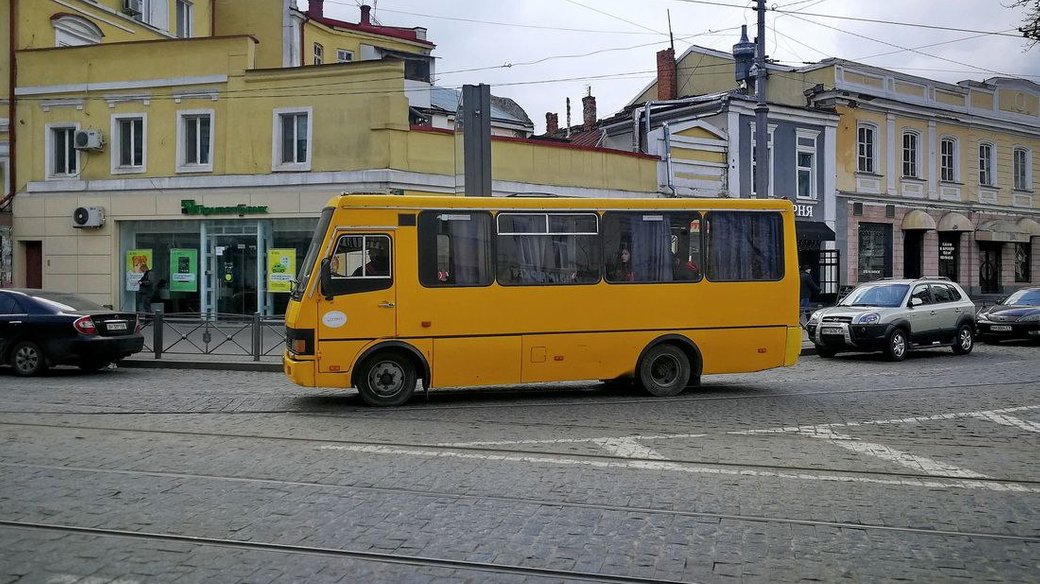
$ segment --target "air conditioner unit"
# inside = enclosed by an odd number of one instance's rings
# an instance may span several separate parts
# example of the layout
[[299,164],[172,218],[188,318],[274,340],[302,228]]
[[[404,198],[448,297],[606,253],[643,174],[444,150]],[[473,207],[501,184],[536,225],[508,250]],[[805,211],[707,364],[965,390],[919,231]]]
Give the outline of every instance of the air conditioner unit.
[[74,148],[78,150],[98,150],[104,147],[104,143],[103,136],[100,130],[77,130],[74,136]]
[[128,15],[134,17],[142,15],[142,0],[123,0],[123,12]]
[[78,228],[99,228],[103,226],[104,222],[104,209],[101,207],[89,206],[87,207],[78,207],[73,213],[72,217],[73,227]]

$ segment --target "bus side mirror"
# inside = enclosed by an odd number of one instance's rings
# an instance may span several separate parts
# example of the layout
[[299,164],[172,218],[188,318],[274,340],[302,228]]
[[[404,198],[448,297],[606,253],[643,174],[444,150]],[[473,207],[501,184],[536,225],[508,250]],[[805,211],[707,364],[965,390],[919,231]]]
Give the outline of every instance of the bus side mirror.
[[319,270],[319,281],[320,291],[326,300],[331,300],[331,271],[330,266],[331,262],[330,258],[323,258],[320,263]]

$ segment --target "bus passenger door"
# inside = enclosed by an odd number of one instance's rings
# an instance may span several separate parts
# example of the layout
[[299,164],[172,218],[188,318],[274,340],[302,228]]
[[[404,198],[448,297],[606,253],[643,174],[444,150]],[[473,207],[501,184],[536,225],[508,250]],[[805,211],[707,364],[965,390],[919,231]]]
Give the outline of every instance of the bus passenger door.
[[394,235],[387,232],[351,232],[338,233],[331,256],[323,260],[328,262],[328,274],[319,284],[316,340],[319,372],[348,372],[357,355],[375,340],[395,337],[397,333],[396,284]]

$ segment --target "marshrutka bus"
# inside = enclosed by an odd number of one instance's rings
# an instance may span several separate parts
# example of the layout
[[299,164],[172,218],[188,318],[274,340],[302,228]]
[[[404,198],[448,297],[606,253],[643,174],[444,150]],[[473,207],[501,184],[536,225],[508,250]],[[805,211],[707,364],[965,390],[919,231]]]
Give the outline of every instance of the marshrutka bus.
[[633,380],[653,396],[673,396],[700,382],[702,375],[757,371],[796,364],[801,345],[798,309],[799,282],[793,204],[785,199],[621,199],[419,196],[347,194],[333,198],[323,211],[287,306],[284,372],[296,384],[313,387],[357,388],[366,404],[381,406],[401,405],[412,396],[420,380],[424,389],[585,380]]

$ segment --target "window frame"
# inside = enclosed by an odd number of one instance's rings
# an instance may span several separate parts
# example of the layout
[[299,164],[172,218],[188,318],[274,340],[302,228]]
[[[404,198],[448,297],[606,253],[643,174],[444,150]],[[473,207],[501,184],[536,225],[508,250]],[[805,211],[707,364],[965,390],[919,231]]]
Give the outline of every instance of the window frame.
[[[176,159],[176,173],[190,173],[213,172],[213,166],[215,135],[215,113],[213,109],[190,109],[188,110],[177,110],[176,115],[177,122]],[[204,163],[195,162],[193,163],[187,162],[187,124],[189,119],[199,120],[203,117],[208,117],[209,121],[208,155],[208,162]],[[197,141],[196,150],[202,145]],[[196,129],[196,138],[199,134],[198,129]],[[195,151],[197,157],[199,152]]]
[[[337,58],[337,63],[354,62],[354,51],[346,49],[337,48],[336,52]],[[343,56],[346,55],[350,58],[343,59]]]
[[[147,171],[148,149],[148,126],[146,113],[121,113],[111,115],[111,174],[139,174]],[[126,121],[132,124],[134,120],[139,120],[141,124],[141,160],[139,165],[133,164],[134,152],[132,143],[129,152],[131,164],[123,164],[122,152],[123,148],[122,126]]]
[[[1030,148],[1018,145],[1013,148],[1012,166],[1013,184],[1013,190],[1021,192],[1032,192],[1033,188],[1032,179],[1032,152]],[[1019,154],[1022,159],[1022,164],[1019,166]]]
[[[493,228],[495,257],[494,261],[495,281],[502,287],[572,286],[594,285],[602,281],[603,277],[604,262],[602,257],[597,258],[595,265],[597,276],[595,280],[587,281],[568,281],[561,279],[555,282],[511,282],[500,278],[502,265],[499,261],[499,256],[503,249],[499,244],[499,237],[593,237],[591,249],[602,255],[602,227],[600,214],[593,210],[539,210],[512,209],[495,212]],[[545,217],[545,231],[501,231],[501,218],[517,215]],[[595,231],[553,231],[551,217],[570,217],[572,216],[586,216],[595,219]]]
[[[699,209],[658,209],[628,210],[618,209],[605,211],[602,216],[600,225],[602,281],[612,285],[665,284],[694,284],[704,280],[704,230],[699,227],[704,224],[704,211]],[[683,218],[683,224],[689,227],[696,221],[698,228],[696,236],[688,232],[687,246],[695,236],[697,240],[697,256],[692,267],[685,263],[680,270],[674,262],[670,267],[672,279],[639,279],[625,280],[616,278],[616,271],[612,277],[613,259],[618,252],[618,248],[614,246],[613,233],[615,218],[634,216],[643,215],[645,221],[648,217],[667,222],[673,240],[672,245],[677,247],[676,236],[674,232],[676,217]],[[679,271],[694,277],[683,278],[675,277]],[[630,259],[633,249],[629,249]],[[635,264],[635,259],[631,258],[631,263]],[[678,249],[671,253],[678,253]]]
[[313,46],[313,65],[322,65],[324,62],[324,48],[322,44],[314,41]]
[[175,8],[174,15],[176,20],[174,34],[178,38],[192,38],[192,32],[193,4],[187,0],[175,0]]
[[[496,257],[497,249],[496,244],[498,235],[495,228],[495,219],[490,211],[446,209],[420,211],[417,218],[417,240],[419,245],[417,257],[418,278],[421,286],[425,288],[471,288],[488,287],[495,283],[497,274]],[[484,251],[487,257],[487,277],[485,282],[472,284],[460,284],[450,281],[441,281],[436,278],[439,268],[436,245],[429,245],[431,239],[429,231],[431,216],[434,221],[438,221],[442,215],[465,215],[486,217],[489,238],[486,243],[487,247]],[[430,273],[429,264],[432,258],[433,264],[433,279],[428,278]],[[436,239],[444,234],[434,231],[432,239],[436,244]]]
[[344,274],[340,275],[333,274],[329,268],[328,288],[323,288],[323,283],[319,281],[319,291],[329,296],[339,296],[390,289],[395,285],[394,250],[394,239],[389,233],[374,231],[348,231],[338,230],[334,235],[334,242],[330,251],[330,255],[323,259],[321,263],[330,262],[332,257],[336,253],[343,239],[353,237],[362,237],[362,250],[368,250],[367,239],[383,238],[386,242],[388,269],[388,275],[368,275],[364,273],[364,262],[362,266],[362,274],[357,276]]
[[[985,187],[995,187],[997,184],[996,147],[994,143],[985,141],[979,143],[979,185]],[[988,153],[984,156],[983,149],[988,149]]]
[[[45,124],[44,156],[45,162],[45,178],[51,180],[65,180],[79,177],[82,170],[82,163],[80,151],[74,148],[75,135],[80,129],[79,123],[59,123]],[[55,159],[57,143],[57,134],[59,130],[71,131],[71,137],[67,146],[70,152],[75,155],[75,173],[57,172]],[[68,166],[66,161],[66,171]]]
[[[817,172],[818,168],[817,159],[817,137],[815,134],[811,135],[799,131],[796,135],[795,170],[795,186],[796,198],[808,200],[818,200],[818,176]],[[801,193],[801,173],[808,172],[809,178],[809,194],[804,197]],[[800,164],[800,158],[802,154],[808,154],[811,158],[811,163],[809,167],[805,167]],[[800,139],[812,139],[813,146],[805,146],[800,143]]]
[[[769,191],[768,196],[774,196],[776,185],[774,175],[775,166],[774,145],[774,130],[778,127],[774,124],[768,125],[767,138],[767,147],[769,170]],[[750,192],[752,196],[757,196],[757,186],[756,182],[757,172],[757,140],[756,125],[754,121],[749,124],[751,133],[751,151],[750,155],[751,163],[751,173],[749,181]]]
[[[921,157],[920,153],[921,133],[915,130],[904,130],[902,134],[902,155],[901,174],[902,178],[920,179]],[[912,139],[912,148],[907,145],[907,138]]]
[[[944,136],[940,138],[939,159],[939,181],[945,183],[960,183],[960,164],[959,141],[956,137],[950,136]],[[946,145],[951,144],[951,152],[946,152]],[[949,159],[949,165],[946,164]]]
[[[305,107],[294,107],[274,108],[273,113],[272,166],[272,171],[311,171],[314,150],[313,129],[313,107],[307,106]],[[302,115],[307,115],[306,161],[283,162],[283,153],[282,144],[283,140],[282,125],[282,117],[288,115]],[[298,124],[294,124],[294,128],[298,128]],[[294,156],[296,150],[294,145]]]
[[[782,214],[777,211],[768,211],[720,209],[701,211],[701,227],[702,239],[701,256],[704,264],[701,271],[705,280],[717,283],[754,283],[781,282],[786,276],[786,255],[787,251],[784,244],[787,228],[784,223]],[[712,220],[719,215],[729,215],[759,217],[772,217],[779,229],[780,238],[777,243],[775,268],[777,272],[775,278],[752,277],[735,279],[715,277],[716,267],[714,260],[714,253],[715,241],[713,237],[717,235],[718,230],[712,227]]]
[[[856,172],[866,174],[878,175],[878,148],[879,126],[871,123],[858,123],[857,128],[856,147],[857,163]],[[862,136],[863,132],[869,132],[869,146]],[[869,147],[869,152],[865,152]]]

